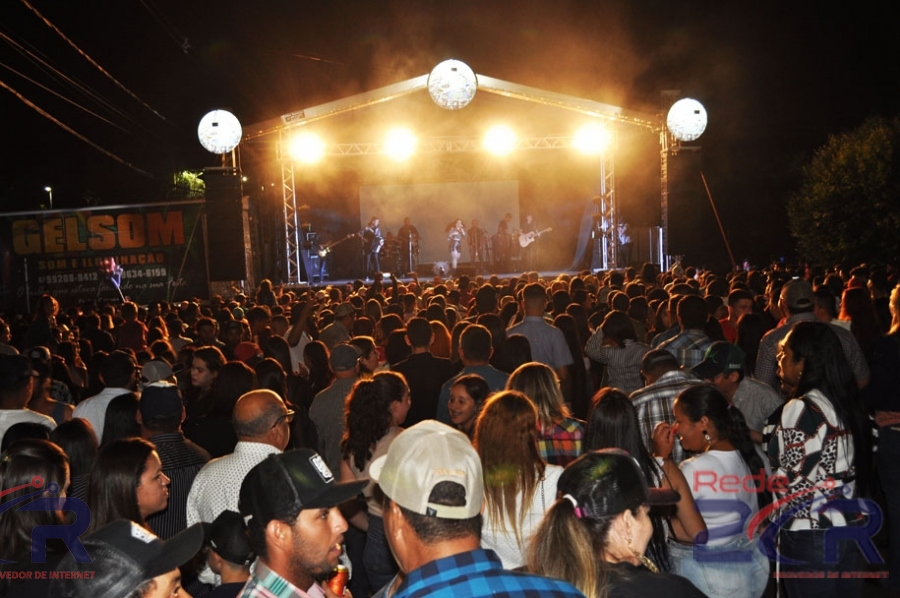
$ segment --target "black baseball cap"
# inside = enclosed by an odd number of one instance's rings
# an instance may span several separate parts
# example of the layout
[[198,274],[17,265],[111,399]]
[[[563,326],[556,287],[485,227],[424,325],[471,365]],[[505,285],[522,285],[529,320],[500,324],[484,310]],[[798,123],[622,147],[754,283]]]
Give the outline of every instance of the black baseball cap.
[[240,514],[257,520],[257,524],[265,525],[273,519],[288,516],[301,510],[336,506],[354,497],[368,484],[368,480],[339,483],[318,453],[310,449],[299,449],[277,454],[271,454],[249,471],[241,486],[239,504]]
[[743,350],[735,345],[724,341],[716,341],[708,348],[703,361],[692,368],[691,373],[702,380],[711,380],[719,374],[743,370],[745,361],[745,354]]
[[191,526],[166,541],[162,540],[146,529],[128,520],[121,519],[112,522],[83,538],[82,543],[92,562],[78,563],[71,553],[67,554],[57,567],[57,571],[93,572],[93,576],[86,576],[76,579],[58,579],[51,582],[49,595],[82,598],[123,598],[129,595],[142,583],[173,570],[190,561],[203,546],[203,529],[200,523]]

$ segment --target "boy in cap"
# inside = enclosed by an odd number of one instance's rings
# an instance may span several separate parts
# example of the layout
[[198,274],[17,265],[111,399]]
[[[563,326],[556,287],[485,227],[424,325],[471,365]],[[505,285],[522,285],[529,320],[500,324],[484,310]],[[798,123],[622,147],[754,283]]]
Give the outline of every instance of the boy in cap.
[[203,545],[203,529],[198,523],[167,541],[163,541],[146,529],[133,522],[121,519],[110,523],[84,538],[82,543],[92,561],[84,563],[77,562],[71,553],[65,556],[56,570],[62,574],[51,582],[49,595],[61,598],[162,598],[181,594],[181,574],[178,568],[192,559]]
[[762,431],[769,415],[782,404],[781,396],[772,387],[745,376],[745,352],[735,345],[724,341],[717,341],[710,346],[703,361],[691,370],[697,378],[713,384],[722,392],[728,401],[739,409],[744,416],[754,442],[762,443]]
[[470,598],[524,596],[581,597],[581,593],[567,582],[502,569],[501,561],[494,552],[480,548],[482,519],[483,481],[481,464],[477,453],[466,435],[434,420],[425,420],[400,433],[391,444],[387,454],[374,460],[370,466],[370,475],[380,486],[385,495],[384,522],[387,540],[402,572],[392,583],[394,598],[429,596],[454,597],[464,595]]
[[267,457],[250,471],[241,486],[239,507],[242,515],[247,517],[250,543],[258,558],[254,573],[240,595],[244,598],[270,596],[306,598],[325,596],[325,591],[317,582],[335,568],[342,552],[343,535],[348,525],[337,506],[355,497],[369,481],[363,480],[339,484],[321,457],[311,449],[300,449]]
[[243,517],[235,511],[225,510],[211,523],[203,523],[205,544],[209,549],[207,555],[207,563],[211,570],[221,578],[222,584],[209,593],[207,598],[234,598],[239,595],[250,576],[250,567],[256,555],[250,546],[245,523]]

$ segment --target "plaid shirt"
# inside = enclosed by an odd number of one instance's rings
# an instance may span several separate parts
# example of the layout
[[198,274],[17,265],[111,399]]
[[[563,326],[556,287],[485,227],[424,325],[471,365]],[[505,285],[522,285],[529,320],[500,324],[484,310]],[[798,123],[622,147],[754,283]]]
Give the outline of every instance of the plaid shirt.
[[[674,423],[672,408],[675,398],[680,392],[694,385],[701,384],[700,380],[693,377],[680,370],[674,370],[664,374],[652,384],[631,394],[630,398],[637,412],[642,439],[652,455],[653,448],[652,439],[653,431],[659,423]],[[683,450],[679,442],[675,442],[672,458],[674,462],[679,463],[684,459]]]
[[567,418],[547,429],[538,428],[538,448],[542,458],[550,464],[563,466],[576,459],[581,455],[584,430],[582,422],[575,419]]
[[703,361],[706,352],[712,342],[706,334],[702,330],[689,329],[683,331],[675,337],[659,345],[658,349],[668,351],[674,355],[682,367],[689,369],[697,365]]
[[272,570],[261,560],[257,560],[254,573],[238,595],[241,598],[325,598],[324,590],[316,583],[305,592],[295,586]]
[[518,597],[527,598],[583,598],[581,592],[567,582],[503,569],[501,561],[492,550],[475,549],[432,561],[409,573],[392,598],[418,598],[429,596],[452,598],[466,597],[471,598],[489,597],[504,598]]

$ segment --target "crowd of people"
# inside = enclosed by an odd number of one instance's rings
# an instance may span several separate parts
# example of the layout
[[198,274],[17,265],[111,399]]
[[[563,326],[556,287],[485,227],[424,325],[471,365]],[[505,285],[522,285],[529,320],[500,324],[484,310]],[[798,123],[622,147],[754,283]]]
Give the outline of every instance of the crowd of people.
[[[324,598],[347,591],[352,596],[498,595],[607,596],[655,595],[760,598],[780,584],[788,596],[857,596],[867,575],[896,590],[900,581],[900,296],[896,272],[880,269],[735,271],[723,277],[678,265],[663,273],[648,263],[643,269],[538,277],[386,280],[287,291],[264,280],[256,295],[180,302],[61,305],[46,294],[32,316],[0,318],[0,596],[292,596]],[[890,544],[884,565],[873,541],[883,518]]]

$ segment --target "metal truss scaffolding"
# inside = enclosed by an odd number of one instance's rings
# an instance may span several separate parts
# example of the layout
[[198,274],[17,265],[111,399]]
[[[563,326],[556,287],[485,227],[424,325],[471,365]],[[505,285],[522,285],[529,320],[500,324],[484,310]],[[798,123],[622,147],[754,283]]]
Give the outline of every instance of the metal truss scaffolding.
[[[423,75],[394,84],[290,113],[244,128],[244,142],[279,133],[277,156],[282,172],[282,193],[285,222],[287,281],[300,284],[303,260],[302,245],[304,240],[299,222],[293,163],[288,150],[288,134],[298,127],[354,110],[392,100],[427,89],[428,75]],[[597,118],[610,123],[623,123],[658,131],[664,128],[658,115],[627,110],[620,107],[530,87],[477,74],[478,90],[518,100],[540,104]],[[605,246],[602,251],[604,263],[614,268],[616,262],[616,226],[618,222],[615,197],[614,151],[606,151],[601,159],[600,170],[600,193],[605,213],[611,214],[603,236]],[[420,144],[417,151],[425,153],[448,153],[481,151],[481,140],[473,138],[429,138]],[[517,140],[515,150],[558,149],[571,147],[572,137],[544,136]],[[377,154],[383,153],[382,143],[346,143],[326,146],[325,155],[346,156]],[[666,150],[664,146],[663,153],[663,228],[665,231],[667,216],[666,196]],[[664,131],[662,137],[665,146]]]

